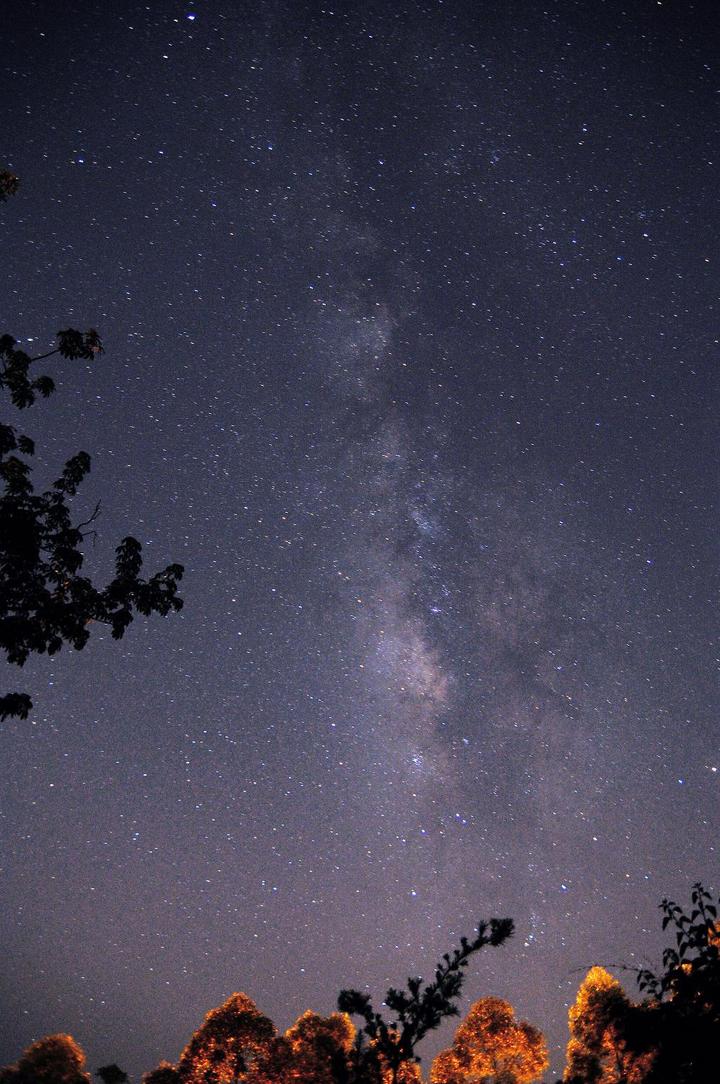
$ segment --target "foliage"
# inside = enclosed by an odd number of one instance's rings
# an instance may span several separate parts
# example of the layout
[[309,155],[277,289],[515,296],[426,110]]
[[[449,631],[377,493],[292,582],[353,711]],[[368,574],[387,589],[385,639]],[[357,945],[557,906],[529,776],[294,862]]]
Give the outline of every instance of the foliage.
[[718,932],[718,908],[720,900],[715,904],[711,895],[700,883],[695,883],[691,893],[692,910],[689,916],[673,901],[664,898],[659,907],[663,913],[662,930],[670,927],[675,936],[675,946],[666,948],[663,953],[664,972],[658,976],[646,968],[638,972],[638,987],[657,1001],[670,998],[675,1002],[706,1008],[709,1000],[720,1006],[720,936]]
[[349,1072],[349,1059],[357,1031],[346,1013],[335,1013],[326,1018],[308,1010],[283,1035],[292,1054],[290,1072],[284,1080],[308,1084],[335,1084],[337,1080],[347,1079]]
[[180,1077],[177,1068],[167,1061],[161,1061],[159,1065],[154,1069],[143,1075],[142,1080],[142,1084],[180,1084]]
[[[363,1017],[365,1027],[358,1034],[345,1010],[326,1017],[307,1011],[282,1035],[247,995],[237,993],[207,1015],[175,1065],[164,1062],[142,1078],[142,1084],[421,1084],[416,1044],[447,1016],[456,1015],[467,961],[480,947],[502,944],[513,930],[509,919],[479,925],[477,938],[443,957],[430,984],[412,978],[404,991],[389,990],[385,1004],[396,1016],[390,1023],[373,1010],[370,998],[353,990],[343,991],[338,1001]],[[647,999],[638,1005],[629,999],[619,982],[602,967],[591,967],[569,1012],[570,1038],[564,1084],[706,1084],[717,1079],[717,1061],[720,1045],[720,927],[717,920],[718,903],[699,883],[693,887],[689,914],[672,901],[662,900],[663,926],[675,932],[675,947],[663,954],[664,969],[659,975],[640,968],[638,978]],[[531,1084],[548,1068],[547,1049],[541,1032],[524,1021],[516,1021],[510,1004],[494,996],[477,1000],[457,1029],[451,1047],[439,1054],[431,1066],[430,1084]],[[90,1084],[83,1052],[69,1035],[53,1035],[31,1045],[16,1063],[0,1070],[0,1084]],[[96,1071],[103,1084],[127,1084],[127,1075],[114,1063]]]
[[[182,1053],[177,1068],[179,1078],[182,1084],[234,1084],[238,1081],[247,1080],[249,1071],[254,1061],[268,1054],[272,1040],[277,1036],[277,1030],[271,1020],[259,1011],[252,1000],[243,993],[233,993],[224,1004],[208,1013],[202,1025],[194,1034]],[[160,1084],[156,1079],[152,1084]]]
[[0,1069],[0,1084],[90,1084],[90,1077],[86,1070],[84,1052],[71,1036],[64,1034],[56,1034],[44,1038],[34,1043],[25,1051],[16,1064]]
[[490,1084],[529,1084],[539,1078],[549,1065],[547,1047],[542,1033],[527,1022],[516,1022],[512,1006],[506,1001],[493,996],[476,1000],[466,1018],[456,1030],[452,1047],[438,1055],[431,1068],[431,1084],[465,1084],[480,1079]]
[[512,935],[513,924],[511,919],[494,919],[478,924],[476,937],[471,941],[462,937],[460,946],[451,954],[446,953],[436,967],[434,980],[423,987],[422,978],[408,978],[406,990],[389,989],[383,1002],[396,1018],[388,1022],[373,1008],[370,996],[353,989],[343,990],[338,997],[338,1008],[352,1015],[359,1015],[364,1021],[363,1033],[370,1042],[367,1048],[358,1047],[358,1055],[388,1071],[391,1084],[399,1084],[401,1067],[419,1060],[416,1054],[416,1047],[428,1032],[437,1028],[446,1017],[459,1014],[456,1002],[461,994],[467,964],[472,955],[487,946],[499,946]]
[[717,917],[719,904],[699,882],[692,889],[690,914],[671,900],[662,900],[663,928],[674,932],[674,943],[663,952],[663,971],[657,974],[644,967],[637,971],[638,985],[647,998],[640,1004],[632,1004],[616,981],[599,967],[591,969],[570,1012],[570,1038],[565,1084],[706,1084],[717,1077],[717,1053],[720,1048],[720,930]]
[[567,1049],[567,1065],[564,1076],[565,1084],[613,1084],[627,1076],[629,1058],[623,1042],[623,1023],[630,1009],[630,1003],[620,983],[602,967],[592,967],[580,986],[574,1003],[569,1010],[569,1024],[570,1038]]
[[720,925],[717,918],[720,899],[715,900],[700,882],[692,887],[690,914],[672,901],[665,898],[661,904],[663,929],[670,929],[674,934],[675,945],[665,949],[663,956],[663,972],[657,975],[645,968],[638,973],[638,983],[641,989],[650,995],[649,1012],[651,1020],[650,1039],[647,1026],[630,1035],[628,1041],[640,1051],[651,1040],[653,1045],[653,1061],[644,1079],[644,1084],[703,1084],[717,1077],[720,1042]]
[[108,1065],[101,1067],[96,1070],[95,1075],[100,1078],[103,1084],[128,1084],[128,1076],[115,1062]]
[[4,201],[11,195],[15,194],[19,187],[19,181],[18,177],[7,170],[0,170],[0,202]]
[[[69,504],[90,469],[90,457],[84,450],[71,457],[49,490],[35,493],[28,459],[34,455],[35,443],[10,425],[0,424],[0,477],[3,487],[0,503],[0,647],[10,663],[22,666],[32,653],[55,654],[65,643],[82,650],[89,637],[89,625],[94,622],[109,624],[114,638],[120,639],[136,613],[165,615],[182,607],[177,588],[183,574],[182,566],[174,563],[147,579],[142,579],[142,545],[129,535],[116,548],[115,577],[102,589],[80,574],[84,559],[82,545],[88,528],[99,514],[99,504],[85,522],[74,522]],[[0,336],[0,390],[6,390],[14,407],[23,410],[33,405],[38,396],[47,398],[56,388],[50,376],[33,374],[33,363],[57,354],[70,360],[92,360],[104,351],[96,330],[82,332],[69,328],[58,332],[57,348],[33,358],[19,348],[10,335]],[[0,720],[12,715],[26,718],[33,704],[26,693],[12,692],[0,697]],[[8,172],[0,173],[0,197],[12,194],[18,183]]]
[[248,1079],[248,1084],[350,1084],[350,1057],[356,1033],[348,1014],[335,1013],[327,1018],[308,1010],[283,1035],[276,1038],[257,1056]]

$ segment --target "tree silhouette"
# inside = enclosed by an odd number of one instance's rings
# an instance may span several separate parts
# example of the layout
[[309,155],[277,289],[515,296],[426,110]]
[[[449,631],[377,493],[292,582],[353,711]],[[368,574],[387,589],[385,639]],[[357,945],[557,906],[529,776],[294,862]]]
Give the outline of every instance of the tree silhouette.
[[338,1008],[347,1013],[360,1016],[365,1022],[363,1033],[369,1041],[368,1045],[358,1047],[358,1060],[367,1062],[368,1072],[388,1072],[389,1084],[399,1084],[401,1068],[420,1060],[416,1053],[417,1046],[428,1032],[437,1028],[445,1017],[459,1015],[456,1003],[461,994],[469,958],[484,947],[501,945],[514,932],[512,919],[494,919],[478,924],[476,937],[471,941],[462,937],[460,946],[451,954],[446,953],[436,967],[434,980],[424,986],[421,978],[408,978],[406,990],[389,989],[383,1002],[396,1018],[388,1022],[373,1008],[370,996],[353,989],[342,990],[338,998]]
[[688,915],[673,901],[664,898],[659,907],[663,913],[662,930],[670,928],[675,936],[676,945],[663,950],[664,973],[657,975],[648,969],[641,969],[638,974],[638,984],[641,991],[647,991],[657,1002],[668,998],[676,1007],[681,1004],[686,1007],[695,1006],[704,1012],[712,1005],[717,1012],[720,1008],[720,925],[718,921],[719,900],[715,902],[710,894],[699,881],[693,887],[691,893],[692,910]]
[[452,1047],[438,1055],[431,1068],[431,1084],[464,1084],[481,1079],[488,1084],[529,1084],[539,1078],[549,1065],[546,1043],[541,1032],[530,1024],[516,1021],[512,1007],[507,1001],[494,997],[486,997],[475,1002],[464,1020],[456,1030]]
[[[183,606],[177,592],[184,568],[174,563],[147,579],[142,579],[142,545],[129,535],[116,548],[115,577],[102,589],[80,574],[84,559],[82,548],[84,536],[99,513],[99,504],[85,521],[75,522],[69,504],[90,468],[90,457],[84,450],[69,459],[49,491],[34,491],[29,460],[35,452],[34,442],[10,425],[0,424],[0,523],[0,647],[9,662],[21,666],[32,653],[54,654],[66,643],[79,650],[86,645],[93,621],[108,624],[115,639],[121,638],[136,612],[147,615],[154,612],[164,615]],[[32,364],[56,354],[70,360],[93,360],[104,351],[100,338],[94,328],[83,333],[71,328],[59,332],[56,348],[36,357],[29,357],[9,334],[0,337],[0,390],[6,390],[14,407],[22,410],[31,407],[38,396],[50,397],[55,387],[50,375],[34,375]],[[26,718],[33,704],[26,693],[12,692],[0,697],[0,720],[12,715]],[[0,171],[0,200],[17,190],[17,177]]]
[[[718,921],[719,899],[715,900],[701,883],[696,883],[691,890],[691,907],[688,914],[672,900],[664,899],[660,906],[663,916],[662,927],[674,933],[674,943],[663,952],[663,973],[655,974],[648,969],[641,969],[638,975],[640,989],[651,996],[645,1019],[627,1034],[628,1046],[639,1053],[650,1050],[653,1059],[643,1080],[647,1084],[704,1084],[718,1078],[718,1052],[720,1048],[720,925]],[[631,1014],[629,1024],[635,1023]]]
[[0,170],[0,202],[4,201],[11,195],[15,194],[19,186],[19,180],[17,176],[6,170]]
[[101,1067],[96,1070],[95,1075],[100,1078],[103,1084],[128,1084],[128,1076],[115,1062],[108,1065]]
[[90,1077],[86,1070],[84,1052],[71,1036],[64,1034],[56,1034],[44,1038],[32,1044],[13,1065],[0,1069],[0,1084],[90,1084]]
[[671,900],[664,899],[660,906],[663,913],[663,929],[671,929],[675,942],[663,952],[663,971],[657,974],[646,968],[635,969],[640,990],[647,996],[643,1002],[635,1005],[626,996],[619,983],[602,968],[591,968],[570,1011],[570,1038],[564,1084],[705,1084],[718,1078],[718,1051],[720,1047],[720,928],[717,917],[719,904],[700,883],[693,885],[689,914]]

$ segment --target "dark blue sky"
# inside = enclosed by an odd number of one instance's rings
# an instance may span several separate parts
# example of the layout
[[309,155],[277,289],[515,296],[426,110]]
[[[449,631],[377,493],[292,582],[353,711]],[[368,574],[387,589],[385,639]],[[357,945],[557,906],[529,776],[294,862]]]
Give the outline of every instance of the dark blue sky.
[[84,652],[37,660],[3,680],[34,695],[32,719],[4,723],[0,734],[4,953],[0,1063],[49,1031],[70,1031],[87,1050],[91,1068],[115,1060],[134,1076],[177,1054],[206,1011],[243,989],[283,1028],[307,1007],[329,1012],[342,985],[367,985],[377,995],[412,972],[422,973],[483,915],[513,915],[516,938],[472,965],[465,1003],[493,992],[546,1032],[560,1073],[568,1004],[589,965],[658,961],[660,897],[687,897],[693,880],[717,886],[718,472],[718,28],[707,4],[601,2],[356,4],[176,2],[7,2],[3,11],[2,165],[20,175],[23,187],[1,210],[3,330],[41,353],[61,326],[98,327],[108,351],[91,366],[52,361],[58,392],[22,419],[38,443],[40,479],[81,447],[93,454],[93,472],[76,501],[80,519],[101,498],[100,536],[87,565],[100,579],[122,534],[138,535],[154,568],[176,559],[187,566],[182,616],[135,623],[119,646],[99,629]]

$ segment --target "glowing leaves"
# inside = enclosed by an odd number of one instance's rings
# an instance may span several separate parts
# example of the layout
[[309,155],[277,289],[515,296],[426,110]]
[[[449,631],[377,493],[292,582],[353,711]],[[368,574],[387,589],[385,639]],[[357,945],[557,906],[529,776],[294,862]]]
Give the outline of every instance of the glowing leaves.
[[569,1022],[570,1038],[567,1049],[567,1065],[563,1079],[569,1084],[578,1084],[582,1081],[596,1081],[605,1084],[613,1084],[625,1075],[624,1045],[621,1039],[620,1026],[628,1011],[630,1003],[620,983],[602,967],[593,967],[589,971],[579,989],[574,1003],[569,1010]]
[[349,1071],[349,1061],[357,1031],[346,1013],[335,1013],[328,1017],[323,1017],[311,1011],[306,1011],[284,1035],[282,1041],[287,1053],[285,1071],[280,1079],[286,1084],[292,1081],[298,1084],[334,1084],[338,1080],[347,1079]]
[[[460,945],[452,954],[446,953],[436,967],[434,981],[424,985],[421,978],[408,978],[406,989],[388,989],[383,1002],[395,1017],[389,1021],[374,1010],[370,996],[355,989],[342,990],[338,998],[338,1008],[364,1019],[363,1035],[370,1041],[365,1049],[367,1068],[380,1068],[383,1078],[388,1071],[387,1084],[399,1084],[403,1080],[408,1081],[409,1065],[419,1060],[416,1047],[429,1032],[436,1029],[446,1017],[459,1014],[456,1003],[461,994],[468,962],[472,955],[487,946],[496,947],[504,943],[513,933],[513,920],[493,918],[488,922],[479,922],[475,938],[471,940],[462,936]],[[360,1047],[357,1053],[364,1054]]]
[[234,993],[224,1004],[209,1013],[184,1050],[178,1064],[178,1073],[184,1084],[235,1084],[246,1079],[253,1062],[267,1055],[277,1032],[273,1022],[258,1010],[252,1000],[243,993]]
[[142,1084],[180,1084],[180,1078],[177,1068],[167,1061],[162,1061],[155,1069],[145,1074],[142,1078]]
[[71,1036],[66,1034],[56,1034],[44,1038],[32,1044],[23,1054],[17,1063],[0,1070],[0,1084],[90,1084],[90,1077],[86,1070],[84,1052]]
[[463,1023],[457,1028],[452,1047],[439,1055],[433,1063],[431,1071],[431,1084],[466,1084],[479,1079],[494,1084],[527,1084],[538,1079],[549,1065],[545,1040],[541,1032],[526,1022],[516,1022],[511,1004],[501,999],[489,996],[475,1002]]

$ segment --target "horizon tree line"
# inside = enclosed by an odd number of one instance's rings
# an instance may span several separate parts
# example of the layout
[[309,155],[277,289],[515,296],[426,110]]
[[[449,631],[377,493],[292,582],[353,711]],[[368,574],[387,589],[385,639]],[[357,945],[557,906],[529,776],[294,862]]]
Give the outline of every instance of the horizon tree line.
[[[245,993],[235,993],[205,1017],[174,1064],[165,1060],[142,1077],[142,1084],[423,1084],[418,1043],[448,1017],[457,1015],[468,959],[483,948],[500,946],[512,935],[512,921],[495,919],[479,925],[476,937],[442,958],[430,983],[410,977],[404,990],[389,989],[382,1006],[394,1014],[390,1020],[374,1010],[370,999],[354,989],[340,992],[337,1012],[325,1017],[308,1010],[283,1034]],[[568,1015],[569,1038],[562,1084],[712,1084],[720,1078],[720,903],[699,883],[693,885],[689,912],[666,898],[661,904],[663,929],[670,929],[674,943],[663,951],[663,967],[657,974],[646,968],[633,968],[641,998],[634,1002],[606,967],[592,966],[582,981]],[[547,1044],[541,1031],[529,1022],[516,1020],[512,1006],[500,997],[480,997],[456,1029],[452,1043],[430,1065],[429,1084],[534,1084],[549,1068]],[[71,1036],[58,1033],[33,1043],[14,1064],[0,1070],[0,1084],[92,1084],[83,1051]],[[113,1063],[95,1071],[103,1084],[129,1084],[125,1072]],[[353,1014],[362,1022],[358,1029],[352,1021]]]

